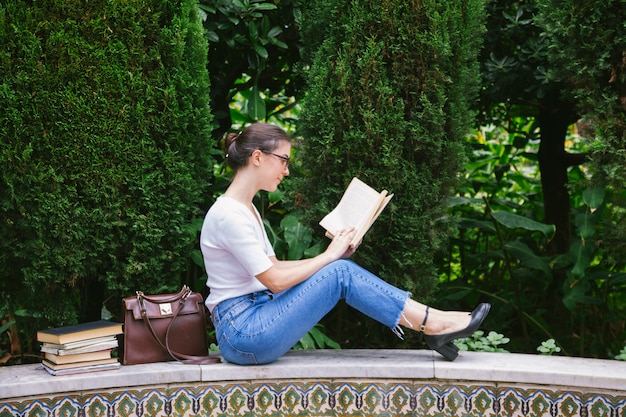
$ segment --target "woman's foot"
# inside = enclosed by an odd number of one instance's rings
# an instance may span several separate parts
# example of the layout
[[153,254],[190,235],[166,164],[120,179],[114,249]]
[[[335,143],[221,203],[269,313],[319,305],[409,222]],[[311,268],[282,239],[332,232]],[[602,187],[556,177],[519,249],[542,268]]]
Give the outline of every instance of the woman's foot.
[[422,332],[426,335],[438,335],[457,332],[463,330],[470,324],[471,318],[471,312],[451,311],[444,311],[426,307],[430,311],[427,318],[428,324],[417,330]]
[[[428,346],[442,355],[448,360],[453,361],[458,355],[458,349],[452,342],[453,340],[471,336],[480,326],[490,310],[490,304],[486,303],[482,303],[474,309],[470,315],[469,323],[462,328],[455,331],[433,334],[425,334],[424,339]],[[427,316],[424,321],[424,329]]]

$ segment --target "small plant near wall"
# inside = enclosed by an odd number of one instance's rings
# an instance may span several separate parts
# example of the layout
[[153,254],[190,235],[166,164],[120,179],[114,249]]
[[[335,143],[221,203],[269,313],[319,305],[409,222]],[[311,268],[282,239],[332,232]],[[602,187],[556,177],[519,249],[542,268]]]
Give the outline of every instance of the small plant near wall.
[[487,352],[509,353],[509,351],[500,346],[506,344],[510,341],[510,339],[494,331],[490,331],[486,336],[484,331],[478,329],[471,337],[458,339],[453,343],[462,351]]
[[556,343],[554,339],[549,339],[546,341],[542,342],[540,346],[538,348],[537,346],[537,351],[544,355],[550,356],[561,351],[561,349]]

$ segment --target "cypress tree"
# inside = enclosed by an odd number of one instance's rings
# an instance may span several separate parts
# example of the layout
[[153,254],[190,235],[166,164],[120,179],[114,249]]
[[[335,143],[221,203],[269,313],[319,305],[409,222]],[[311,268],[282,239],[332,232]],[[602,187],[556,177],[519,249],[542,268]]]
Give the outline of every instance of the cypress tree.
[[60,325],[99,318],[104,299],[113,313],[119,312],[120,297],[138,290],[157,291],[179,288],[181,272],[197,239],[189,223],[200,211],[211,176],[213,163],[210,154],[211,113],[208,104],[207,46],[194,0],[158,0],[105,1],[47,0],[32,2],[8,0],[0,6],[0,162],[0,292],[12,296],[13,306],[42,316],[35,326]]
[[319,0],[303,3],[300,24],[305,64],[310,65],[307,90],[299,133],[303,138],[301,157],[308,174],[302,178],[293,180],[309,219],[315,223],[335,205],[352,177],[357,176],[377,190],[387,189],[395,195],[391,203],[366,237],[355,257],[359,263],[388,281],[411,292],[419,299],[427,300],[439,278],[433,261],[448,236],[450,223],[441,220],[445,215],[445,200],[452,194],[465,158],[463,137],[468,131],[474,116],[470,107],[478,92],[477,56],[483,27],[483,1],[379,0],[360,1],[340,0],[331,1]]

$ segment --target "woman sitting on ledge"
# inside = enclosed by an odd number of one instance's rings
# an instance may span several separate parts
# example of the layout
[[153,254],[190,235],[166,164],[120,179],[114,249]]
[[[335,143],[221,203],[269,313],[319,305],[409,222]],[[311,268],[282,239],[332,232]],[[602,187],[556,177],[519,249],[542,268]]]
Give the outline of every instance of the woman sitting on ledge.
[[348,259],[358,248],[349,246],[356,231],[352,229],[339,231],[325,251],[314,258],[295,261],[282,261],[277,259],[264,229],[261,218],[252,201],[259,190],[274,192],[288,171],[291,139],[281,128],[269,124],[255,123],[238,134],[229,134],[225,140],[227,161],[234,171],[234,177],[226,192],[218,198],[206,215],[201,234],[201,247],[208,276],[207,285],[210,290],[206,303],[215,326],[218,345],[224,360],[241,365],[270,363],[283,355],[343,298],[349,305],[392,329],[400,337],[402,333],[401,326],[423,333],[428,346],[450,360],[457,358],[458,351],[452,340],[472,335],[487,315],[491,305],[482,303],[472,313],[435,310],[411,299],[410,294],[391,285]]

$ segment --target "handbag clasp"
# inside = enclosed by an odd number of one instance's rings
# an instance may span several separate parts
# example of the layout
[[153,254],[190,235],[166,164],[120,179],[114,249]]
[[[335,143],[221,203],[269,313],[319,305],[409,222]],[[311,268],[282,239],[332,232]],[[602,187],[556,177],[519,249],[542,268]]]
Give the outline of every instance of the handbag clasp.
[[171,315],[172,313],[171,303],[162,303],[164,304],[159,304],[160,314],[163,315]]

